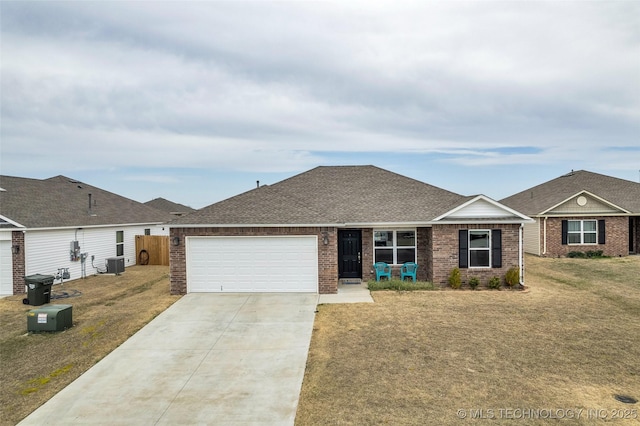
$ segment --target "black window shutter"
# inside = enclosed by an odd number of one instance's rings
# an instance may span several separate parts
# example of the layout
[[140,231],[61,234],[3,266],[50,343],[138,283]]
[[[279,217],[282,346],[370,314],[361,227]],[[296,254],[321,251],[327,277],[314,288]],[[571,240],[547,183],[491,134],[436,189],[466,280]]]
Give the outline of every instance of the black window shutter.
[[598,220],[598,244],[605,244],[605,234],[606,236],[605,227],[605,220]]
[[567,245],[568,243],[568,220],[562,220],[562,245]]
[[468,268],[469,263],[468,254],[468,230],[459,230],[459,268]]
[[501,229],[495,229],[491,231],[492,247],[491,245],[492,255],[492,268],[502,268],[502,258]]

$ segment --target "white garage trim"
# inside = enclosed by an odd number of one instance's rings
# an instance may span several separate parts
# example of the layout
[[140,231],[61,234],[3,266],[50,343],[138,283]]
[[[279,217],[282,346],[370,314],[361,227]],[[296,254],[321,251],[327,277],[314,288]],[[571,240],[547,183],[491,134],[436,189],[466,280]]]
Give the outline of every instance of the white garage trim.
[[11,247],[12,244],[10,240],[0,241],[0,296],[7,296],[13,294],[13,269]]
[[318,292],[318,237],[313,236],[280,236],[186,237],[187,292]]

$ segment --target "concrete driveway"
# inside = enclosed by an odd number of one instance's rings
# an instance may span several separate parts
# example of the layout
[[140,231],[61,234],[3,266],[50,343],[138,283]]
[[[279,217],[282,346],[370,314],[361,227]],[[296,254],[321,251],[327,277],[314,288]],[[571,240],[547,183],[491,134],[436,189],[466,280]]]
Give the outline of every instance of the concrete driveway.
[[114,351],[25,419],[20,425],[118,424],[135,425],[250,424],[293,425],[311,337],[318,294],[187,294]]

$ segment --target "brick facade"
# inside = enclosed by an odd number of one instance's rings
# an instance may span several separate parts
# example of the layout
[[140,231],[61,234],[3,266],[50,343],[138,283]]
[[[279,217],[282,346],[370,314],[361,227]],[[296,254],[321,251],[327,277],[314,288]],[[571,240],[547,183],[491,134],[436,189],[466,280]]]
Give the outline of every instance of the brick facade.
[[[417,275],[417,280],[424,281],[431,281],[431,269],[429,266],[431,263],[431,228],[418,228],[416,232],[417,244],[417,257],[416,261],[419,265]],[[376,275],[372,267],[374,263],[373,228],[366,228],[362,230],[362,255],[363,281],[375,279]],[[395,264],[392,268],[392,277],[396,278],[400,278],[400,266]]]
[[24,232],[20,231],[12,231],[12,247],[18,247],[18,253],[14,254],[12,249],[13,287],[13,294],[25,294],[25,255]]
[[508,269],[519,264],[519,224],[483,224],[481,225],[435,225],[432,229],[433,258],[431,267],[432,271],[432,280],[435,285],[447,286],[449,275],[452,269],[459,266],[459,257],[458,252],[459,246],[458,235],[460,229],[502,229],[502,268],[460,268],[462,282],[466,284],[471,277],[479,278],[481,285],[485,285],[491,277],[498,276],[504,282],[504,276]]
[[[294,227],[288,228],[266,227],[214,228],[171,228],[170,233],[171,244],[170,249],[170,284],[171,294],[185,294],[187,289],[185,237],[194,236],[272,236],[295,235],[316,235],[318,239],[318,272],[319,294],[326,294],[337,293],[338,277],[337,231],[335,227],[326,228],[314,227]],[[328,234],[329,242],[326,246],[323,241],[324,233]],[[173,245],[174,238],[178,239],[179,245]]]
[[633,221],[633,228],[634,232],[633,241],[632,246],[633,244],[633,248],[632,252],[636,254],[640,254],[640,216],[636,217],[631,217],[633,218],[629,219]]
[[374,260],[373,245],[373,229],[371,228],[361,229],[362,233],[362,267],[363,281],[367,281],[376,278],[375,272],[373,269]]
[[[547,237],[546,246],[546,254],[544,251],[544,218],[542,221],[540,240],[542,245],[541,250],[542,256],[553,257],[565,257],[569,252],[578,251],[582,252],[603,250],[603,255],[612,257],[627,256],[629,253],[629,218],[621,216],[619,217],[595,217],[561,217],[557,218],[553,217],[548,218],[546,224],[546,233]],[[605,244],[587,244],[583,245],[575,244],[562,244],[562,220],[600,220],[605,219]]]
[[[458,265],[458,229],[502,229],[502,250],[503,267],[498,269],[486,268],[462,269],[463,282],[467,282],[469,277],[476,276],[484,283],[492,276],[497,275],[502,278],[510,266],[518,266],[519,254],[519,224],[510,225],[437,225],[433,227],[417,228],[417,261],[419,265],[417,279],[421,281],[430,281],[440,285],[446,285],[450,271]],[[185,294],[187,289],[185,237],[194,236],[271,236],[294,235],[318,235],[318,270],[319,294],[337,293],[338,277],[338,241],[337,228],[303,227],[282,228],[258,227],[248,228],[171,228],[170,239],[178,238],[180,244],[170,246],[171,294]],[[362,277],[364,281],[376,279],[372,266],[374,262],[373,228],[362,228],[361,232],[362,238]],[[400,266],[395,265],[392,272],[393,278],[400,278]],[[329,235],[329,244],[323,245],[323,231]]]

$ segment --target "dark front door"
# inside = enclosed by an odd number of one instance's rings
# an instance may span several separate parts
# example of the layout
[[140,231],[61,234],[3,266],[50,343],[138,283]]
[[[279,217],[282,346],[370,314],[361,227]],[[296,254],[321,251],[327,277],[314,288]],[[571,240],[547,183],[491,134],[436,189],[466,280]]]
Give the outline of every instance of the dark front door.
[[362,249],[361,238],[361,230],[338,230],[338,246],[339,268],[339,278],[362,278],[362,257],[361,253]]

